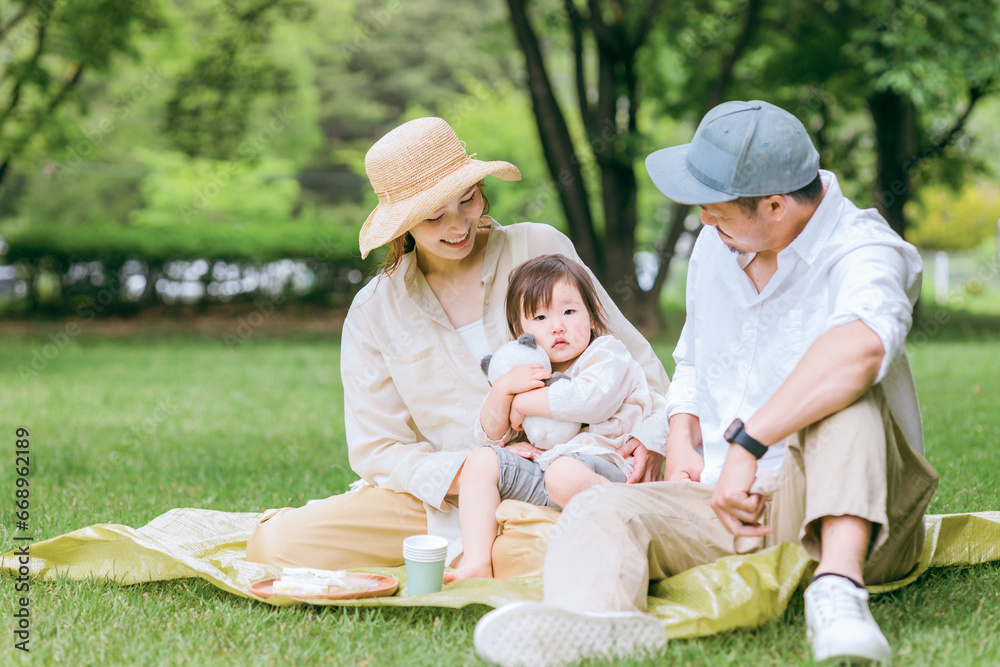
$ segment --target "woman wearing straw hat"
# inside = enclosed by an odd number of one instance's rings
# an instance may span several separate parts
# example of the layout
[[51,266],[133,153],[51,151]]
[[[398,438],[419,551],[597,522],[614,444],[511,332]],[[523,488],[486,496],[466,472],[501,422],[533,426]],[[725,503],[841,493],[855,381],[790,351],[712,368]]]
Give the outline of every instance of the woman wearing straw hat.
[[[517,167],[502,161],[484,162],[470,157],[450,126],[440,118],[422,118],[403,124],[379,140],[366,155],[366,171],[380,202],[359,233],[362,256],[383,245],[389,245],[381,273],[358,293],[346,318],[342,335],[341,368],[345,392],[345,421],[350,463],[366,484],[356,490],[294,509],[269,510],[262,517],[248,543],[247,559],[276,565],[331,568],[402,565],[402,539],[425,532],[449,538],[449,563],[462,551],[456,503],[460,468],[475,442],[473,427],[489,385],[478,362],[508,339],[504,304],[509,274],[515,266],[535,256],[557,252],[579,260],[570,239],[546,224],[521,223],[503,227],[489,217],[481,181],[490,175],[506,181],[521,179]],[[654,396],[655,416],[635,430],[627,450],[638,448],[634,482],[654,478],[665,446],[664,396],[668,383],[666,372],[647,342],[626,320],[603,289],[599,291],[612,330],[643,368]],[[498,577],[529,574],[500,558],[496,567]]]

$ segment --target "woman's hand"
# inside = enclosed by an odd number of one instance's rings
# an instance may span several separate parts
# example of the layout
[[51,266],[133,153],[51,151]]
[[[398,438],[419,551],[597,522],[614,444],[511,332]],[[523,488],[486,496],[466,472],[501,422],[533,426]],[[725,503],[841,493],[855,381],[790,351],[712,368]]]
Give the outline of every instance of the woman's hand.
[[623,457],[634,456],[633,469],[626,482],[630,484],[662,480],[663,466],[664,457],[654,452],[650,452],[639,440],[633,437],[616,451]]
[[545,386],[544,380],[551,378],[551,372],[547,370],[540,364],[523,364],[513,368],[498,379],[494,386],[508,395],[512,396]]
[[527,442],[516,442],[505,445],[505,449],[506,449],[526,459],[536,459],[542,454],[542,450],[539,449]]

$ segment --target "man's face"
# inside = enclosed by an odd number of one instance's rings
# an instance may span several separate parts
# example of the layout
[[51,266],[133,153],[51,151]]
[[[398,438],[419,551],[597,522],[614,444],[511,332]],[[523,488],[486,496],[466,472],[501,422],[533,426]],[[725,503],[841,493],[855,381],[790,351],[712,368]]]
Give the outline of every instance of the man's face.
[[[772,249],[774,242],[772,225],[767,216],[749,215],[737,204],[730,202],[701,205],[701,220],[704,225],[715,227],[720,238],[733,252],[749,253]],[[768,206],[768,200],[759,201],[758,209]]]

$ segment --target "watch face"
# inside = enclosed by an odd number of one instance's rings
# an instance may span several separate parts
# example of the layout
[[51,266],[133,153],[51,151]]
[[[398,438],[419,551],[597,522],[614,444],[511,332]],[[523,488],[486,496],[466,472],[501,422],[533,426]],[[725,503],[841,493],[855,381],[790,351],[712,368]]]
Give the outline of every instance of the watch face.
[[728,442],[732,442],[732,441],[743,427],[744,426],[743,422],[739,419],[735,419],[727,429],[724,435],[724,439]]

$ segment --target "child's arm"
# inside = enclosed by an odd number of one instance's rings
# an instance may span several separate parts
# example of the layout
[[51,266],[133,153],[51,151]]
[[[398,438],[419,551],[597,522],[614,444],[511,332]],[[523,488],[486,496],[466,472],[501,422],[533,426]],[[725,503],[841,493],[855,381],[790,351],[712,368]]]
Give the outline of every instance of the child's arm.
[[633,388],[633,383],[629,381],[631,358],[623,344],[610,336],[597,338],[578,359],[574,366],[576,374],[570,382],[557,382],[547,387],[516,395],[512,404],[512,422],[529,415],[593,424],[607,420],[617,412]]
[[515,430],[521,430],[521,424],[525,416],[552,417],[549,401],[549,387],[543,387],[520,393],[514,395],[509,409],[510,423]]
[[499,378],[489,392],[481,409],[480,420],[484,432],[490,440],[499,441],[506,434],[511,425],[510,419],[511,405],[515,395],[533,390],[544,386],[544,380],[550,377],[550,373],[540,364],[530,364],[517,366]]

